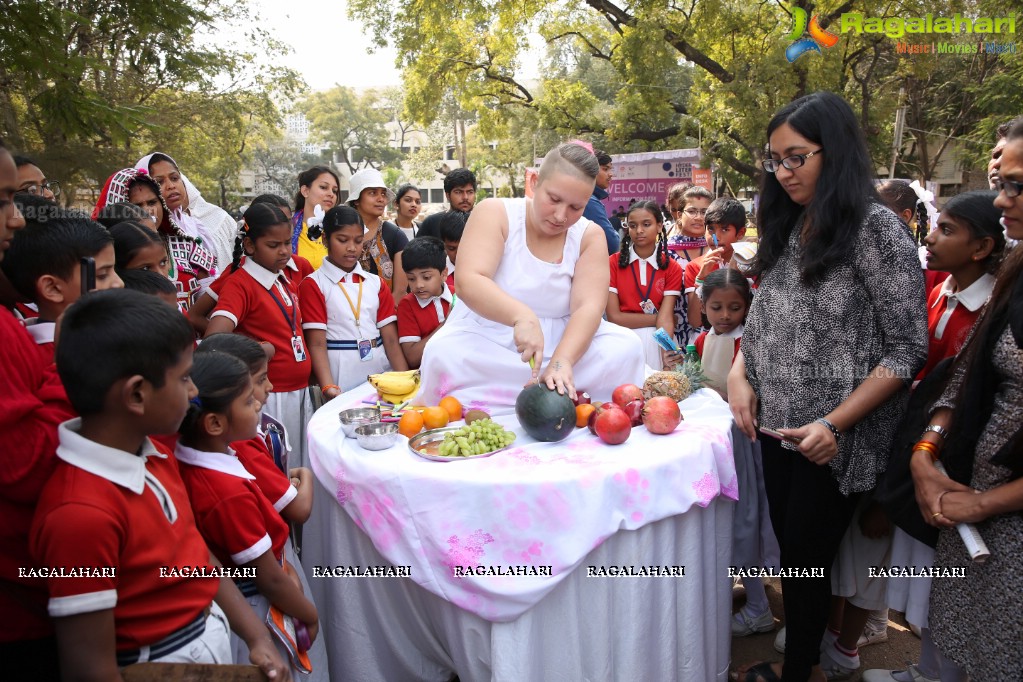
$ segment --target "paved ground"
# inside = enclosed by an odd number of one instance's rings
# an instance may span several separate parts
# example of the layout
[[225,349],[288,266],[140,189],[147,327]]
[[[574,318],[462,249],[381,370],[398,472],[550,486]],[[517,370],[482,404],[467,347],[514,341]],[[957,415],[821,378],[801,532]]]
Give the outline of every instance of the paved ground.
[[[881,668],[900,669],[905,667],[906,662],[916,662],[919,656],[920,641],[909,629],[906,622],[899,613],[891,611],[887,642],[876,644],[863,648],[860,652],[862,666],[859,672],[848,679],[854,682],[860,680],[862,671],[871,668]],[[752,661],[765,660],[775,661],[782,660],[783,656],[774,650],[773,645],[777,630],[773,632],[732,639],[732,671],[739,666]],[[783,611],[780,589],[780,579],[772,579],[767,582],[766,591],[772,610],[776,617],[778,629],[782,626],[781,617]],[[745,601],[744,596],[734,599],[733,610],[737,610]]]

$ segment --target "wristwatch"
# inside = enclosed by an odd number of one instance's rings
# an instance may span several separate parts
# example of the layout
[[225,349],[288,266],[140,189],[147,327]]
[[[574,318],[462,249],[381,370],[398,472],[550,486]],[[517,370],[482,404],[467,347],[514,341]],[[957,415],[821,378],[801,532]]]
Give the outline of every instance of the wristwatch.
[[939,435],[943,439],[941,440],[946,440],[948,436],[948,433],[946,429],[940,426],[935,424],[931,424],[926,427],[921,435],[921,437],[929,432],[933,432]]
[[827,427],[831,432],[837,442],[839,438],[840,433],[836,426],[827,419],[822,417],[815,420],[815,423],[819,423]]

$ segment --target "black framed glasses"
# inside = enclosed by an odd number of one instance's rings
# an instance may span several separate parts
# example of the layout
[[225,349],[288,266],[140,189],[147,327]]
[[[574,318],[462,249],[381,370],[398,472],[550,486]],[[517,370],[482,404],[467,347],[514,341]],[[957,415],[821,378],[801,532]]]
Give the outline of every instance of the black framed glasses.
[[41,184],[32,184],[25,187],[21,190],[31,195],[36,196],[42,195],[44,191],[49,190],[53,195],[55,197],[59,196],[61,191],[60,183],[56,181],[49,181]]
[[822,152],[822,148],[806,154],[797,154],[789,156],[779,161],[771,158],[765,159],[761,162],[762,167],[769,173],[774,173],[782,166],[789,170],[794,170],[804,165],[807,159]]
[[691,217],[705,216],[707,212],[707,209],[699,209],[694,207],[690,207],[683,210],[683,212]]
[[994,177],[993,182],[996,190],[1000,192],[1004,192],[1007,198],[1015,198],[1020,196],[1023,191],[1023,183],[1010,180],[1005,180],[999,177]]

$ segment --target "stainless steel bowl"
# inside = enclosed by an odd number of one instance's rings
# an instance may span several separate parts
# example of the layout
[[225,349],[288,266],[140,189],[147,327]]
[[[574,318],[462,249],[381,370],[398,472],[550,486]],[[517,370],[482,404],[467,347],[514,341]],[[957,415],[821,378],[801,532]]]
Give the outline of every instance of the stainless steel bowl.
[[398,423],[384,423],[378,422],[358,426],[355,430],[356,437],[358,442],[361,447],[367,450],[383,450],[392,447],[396,441],[398,436]]
[[344,433],[347,438],[355,438],[355,429],[359,426],[366,424],[376,423],[380,422],[381,416],[379,408],[373,407],[368,407],[364,408],[353,408],[339,412],[339,419]]

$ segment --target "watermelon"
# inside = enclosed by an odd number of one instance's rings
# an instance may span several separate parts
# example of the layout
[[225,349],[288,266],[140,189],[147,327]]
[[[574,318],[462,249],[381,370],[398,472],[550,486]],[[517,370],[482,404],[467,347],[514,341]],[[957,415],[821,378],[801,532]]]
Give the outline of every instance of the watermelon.
[[537,383],[525,388],[519,395],[516,401],[515,411],[521,425],[530,436],[539,441],[546,442],[560,441],[572,433],[576,420],[575,406],[569,396],[560,394],[555,390],[548,389],[546,385]]

